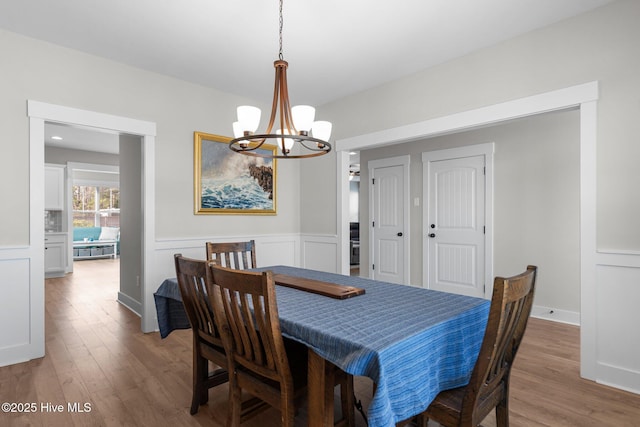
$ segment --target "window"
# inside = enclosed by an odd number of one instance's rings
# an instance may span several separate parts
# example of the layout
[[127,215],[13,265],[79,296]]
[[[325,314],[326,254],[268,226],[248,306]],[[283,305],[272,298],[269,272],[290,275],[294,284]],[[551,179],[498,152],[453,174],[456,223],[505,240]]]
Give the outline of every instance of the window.
[[120,214],[119,201],[119,187],[97,186],[73,185],[73,227],[120,227],[119,218]]

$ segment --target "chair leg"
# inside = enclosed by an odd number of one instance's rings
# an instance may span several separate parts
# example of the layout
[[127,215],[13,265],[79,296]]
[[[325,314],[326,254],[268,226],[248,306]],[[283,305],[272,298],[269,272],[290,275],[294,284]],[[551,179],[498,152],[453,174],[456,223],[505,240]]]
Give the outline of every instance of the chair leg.
[[194,350],[193,367],[193,385],[192,402],[190,412],[191,415],[197,414],[199,406],[208,402],[208,390],[205,384],[208,374],[208,361],[200,356]]
[[403,427],[411,425],[411,426],[416,427],[427,427],[428,423],[428,418],[422,414],[420,414],[416,416],[406,420],[396,423],[396,427]]
[[294,424],[296,408],[293,401],[288,401],[282,397],[281,406],[281,427],[294,427]]
[[502,395],[502,399],[498,403],[495,408],[496,414],[496,427],[509,427],[509,403],[508,405],[509,397],[509,384],[510,386],[509,377],[508,373],[504,383],[504,391]]
[[236,427],[240,425],[241,421],[241,413],[242,409],[241,400],[241,390],[235,381],[230,374],[229,383],[229,394],[227,421],[227,427]]
[[339,372],[337,381],[340,385],[340,392],[342,420],[346,426],[351,427],[355,426],[355,414],[354,407],[355,403],[354,398],[354,382],[353,375],[343,372]]
[[419,427],[427,427],[428,425],[429,418],[424,414],[419,414],[416,418],[416,425]]
[[496,413],[496,427],[509,427],[509,418],[508,399],[504,399],[500,402],[499,402],[495,409]]

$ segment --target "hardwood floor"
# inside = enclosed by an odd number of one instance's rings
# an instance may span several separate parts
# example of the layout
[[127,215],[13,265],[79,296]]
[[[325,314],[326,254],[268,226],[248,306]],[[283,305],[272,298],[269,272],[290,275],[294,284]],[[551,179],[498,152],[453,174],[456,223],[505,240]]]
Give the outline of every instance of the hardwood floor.
[[[140,319],[116,301],[118,260],[90,260],[75,263],[75,273],[62,278],[46,280],[46,357],[28,362],[0,368],[0,401],[36,405],[36,411],[31,413],[0,413],[0,426],[225,426],[227,385],[210,390],[210,401],[194,417],[189,414],[191,395],[191,331],[175,331],[163,341],[158,333],[144,334],[140,333]],[[579,379],[579,328],[532,318],[513,370],[510,406],[511,426],[640,426],[640,396]],[[243,425],[249,427],[276,427],[279,419],[277,411],[272,409]],[[367,407],[371,392],[371,381],[359,376],[356,380],[356,396]],[[495,426],[495,421],[491,415],[482,424],[486,427]],[[306,426],[305,413],[300,413],[297,425]],[[366,426],[361,416],[356,414],[357,427]],[[69,410],[69,404],[83,410],[74,412]]]

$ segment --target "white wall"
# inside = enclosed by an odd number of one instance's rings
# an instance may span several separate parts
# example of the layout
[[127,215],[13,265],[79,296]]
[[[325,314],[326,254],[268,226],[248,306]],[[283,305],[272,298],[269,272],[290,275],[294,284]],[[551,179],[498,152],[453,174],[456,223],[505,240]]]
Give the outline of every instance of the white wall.
[[[334,138],[338,140],[457,113],[593,81],[600,82],[601,94],[598,106],[598,161],[597,235],[599,248],[640,251],[640,197],[630,197],[640,179],[640,169],[635,165],[640,153],[637,137],[640,132],[638,93],[640,89],[640,58],[637,41],[640,37],[640,2],[632,0],[619,0],[607,6],[429,69],[326,105],[319,109],[318,114],[334,123]],[[330,155],[307,164],[302,174],[303,188],[310,188],[315,177],[322,176],[325,191],[303,192],[302,229],[306,232],[334,232],[336,226],[333,214],[335,209],[336,167],[335,155]]]
[[198,131],[229,136],[235,115],[235,106],[249,102],[253,104],[257,102],[138,69],[8,32],[0,30],[0,51],[3,57],[3,77],[0,81],[0,113],[3,118],[3,135],[0,151],[1,157],[14,159],[0,170],[0,191],[9,203],[0,206],[0,245],[23,245],[28,243],[29,194],[28,145],[28,124],[25,105],[28,99],[153,122],[157,124],[156,155],[156,232],[159,237],[194,237],[202,235],[202,230],[221,236],[248,233],[290,233],[299,231],[299,165],[295,162],[278,162],[278,216],[253,216],[249,222],[243,215],[193,215],[193,132]]

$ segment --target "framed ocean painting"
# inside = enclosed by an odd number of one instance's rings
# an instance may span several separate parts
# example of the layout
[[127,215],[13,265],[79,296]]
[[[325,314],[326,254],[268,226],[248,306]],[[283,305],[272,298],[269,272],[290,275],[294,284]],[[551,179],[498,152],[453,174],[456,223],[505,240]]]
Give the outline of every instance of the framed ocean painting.
[[[276,215],[276,160],[267,158],[243,155],[230,150],[228,144],[231,138],[199,132],[194,132],[194,184],[195,214],[249,214]],[[277,146],[264,144],[259,150],[269,154],[275,154]]]

